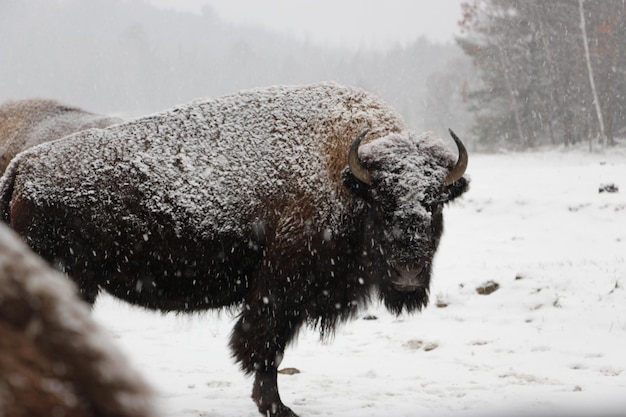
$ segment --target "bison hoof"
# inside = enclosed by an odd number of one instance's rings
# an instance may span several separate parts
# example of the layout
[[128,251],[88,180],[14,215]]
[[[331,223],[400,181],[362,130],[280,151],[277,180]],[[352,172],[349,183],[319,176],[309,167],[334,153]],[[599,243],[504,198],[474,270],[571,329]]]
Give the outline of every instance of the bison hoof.
[[290,408],[281,403],[279,404],[272,404],[272,406],[266,410],[259,408],[259,410],[264,416],[271,417],[298,417],[298,415],[293,412]]

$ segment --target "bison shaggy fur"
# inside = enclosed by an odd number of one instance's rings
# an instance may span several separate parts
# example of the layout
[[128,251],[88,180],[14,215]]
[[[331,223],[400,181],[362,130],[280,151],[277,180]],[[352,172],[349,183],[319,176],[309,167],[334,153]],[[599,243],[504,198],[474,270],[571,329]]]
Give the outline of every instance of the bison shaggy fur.
[[48,99],[25,99],[16,101],[8,101],[0,106],[0,174],[2,174],[13,157],[22,151],[39,144],[55,140],[82,130],[93,128],[102,128],[113,124],[120,123],[122,119],[92,113]]
[[0,225],[0,416],[15,417],[45,417],[52,416],[83,417],[145,417],[156,416],[151,389],[132,369],[126,359],[112,343],[110,335],[93,321],[87,305],[78,297],[75,285],[51,268],[25,245],[18,236],[4,225]]
[[87,131],[20,153],[10,165],[0,185],[0,213],[36,252],[75,279],[85,300],[93,302],[101,288],[133,304],[164,311],[190,312],[223,307],[239,308],[240,314],[229,345],[244,371],[255,374],[253,397],[261,413],[276,416],[295,416],[279,399],[276,372],[284,351],[302,325],[307,323],[327,335],[340,322],[352,317],[376,294],[393,313],[417,311],[427,305],[432,263],[443,229],[443,206],[468,190],[468,180],[463,176],[466,153],[458,140],[459,158],[433,133],[414,134],[387,103],[364,90],[328,83],[299,86],[280,86],[249,90],[216,99],[204,99],[101,130]]

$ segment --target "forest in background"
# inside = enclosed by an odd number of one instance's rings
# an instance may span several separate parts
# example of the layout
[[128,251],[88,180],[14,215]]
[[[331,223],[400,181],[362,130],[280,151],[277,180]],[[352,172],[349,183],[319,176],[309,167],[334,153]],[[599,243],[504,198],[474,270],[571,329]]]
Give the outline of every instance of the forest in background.
[[208,6],[198,15],[157,9],[139,0],[0,0],[0,59],[0,101],[31,97],[54,98],[95,112],[133,116],[159,111],[199,97],[216,97],[247,88],[279,84],[299,84],[330,80],[362,87],[379,95],[391,103],[416,131],[432,130],[443,136],[449,127],[462,135],[469,130],[472,119],[463,102],[463,91],[472,68],[470,61],[455,43],[435,44],[423,38],[407,45],[384,50],[325,48],[260,29],[226,23]]
[[464,4],[461,24],[465,35],[456,41],[472,60],[480,75],[480,81],[469,90],[467,99],[475,119],[472,131],[483,149],[503,148],[526,149],[544,145],[570,145],[589,141],[589,147],[613,145],[616,137],[626,134],[626,2],[622,0],[473,0]]
[[[33,97],[52,98],[96,112],[132,117],[158,111],[201,97],[216,97],[248,88],[278,84],[299,84],[331,80],[368,89],[390,102],[416,131],[432,130],[442,136],[452,127],[474,151],[520,150],[581,144],[609,146],[626,133],[626,0],[468,0],[458,12],[462,36],[447,44],[433,43],[424,38],[383,50],[323,47],[262,29],[234,25],[222,20],[209,5],[199,15],[158,9],[140,0],[0,0],[0,101]],[[587,50],[583,39],[582,22],[586,28]]]

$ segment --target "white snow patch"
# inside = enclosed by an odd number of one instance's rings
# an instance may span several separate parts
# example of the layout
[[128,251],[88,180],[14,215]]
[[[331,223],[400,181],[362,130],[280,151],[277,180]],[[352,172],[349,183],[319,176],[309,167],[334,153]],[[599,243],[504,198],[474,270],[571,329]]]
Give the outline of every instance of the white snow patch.
[[[618,414],[626,408],[626,244],[626,153],[623,148],[600,154],[555,151],[544,154],[470,155],[471,190],[462,199],[445,208],[446,230],[435,262],[431,304],[421,315],[393,317],[378,306],[367,311],[379,320],[357,320],[340,328],[331,343],[320,343],[318,333],[303,329],[299,341],[286,351],[283,366],[299,368],[300,374],[278,377],[282,400],[302,416],[488,416],[522,414],[593,415]],[[95,307],[96,318],[111,329],[126,352],[160,389],[168,416],[258,416],[250,397],[252,380],[243,376],[233,362],[227,347],[233,316],[210,313],[195,317],[153,314],[104,296]],[[490,279],[500,284],[500,289],[489,295],[478,295],[474,289]],[[618,193],[598,193],[599,184],[614,183],[621,188]],[[435,307],[437,296],[445,300],[446,307]],[[429,344],[437,347],[426,351]]]

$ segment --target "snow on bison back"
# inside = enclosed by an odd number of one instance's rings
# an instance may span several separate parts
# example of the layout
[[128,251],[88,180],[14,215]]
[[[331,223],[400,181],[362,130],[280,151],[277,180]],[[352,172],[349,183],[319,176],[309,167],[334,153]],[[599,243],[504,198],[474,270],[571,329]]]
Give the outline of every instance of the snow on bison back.
[[250,90],[215,99],[200,100],[160,113],[101,130],[84,132],[22,153],[10,165],[0,185],[0,209],[5,221],[24,236],[35,251],[73,277],[87,301],[93,302],[101,288],[133,304],[166,311],[187,312],[238,305],[242,309],[229,344],[245,372],[255,374],[253,397],[261,413],[274,416],[295,416],[280,400],[277,385],[277,369],[285,348],[303,324],[313,325],[324,334],[333,330],[337,323],[349,318],[376,293],[393,313],[418,311],[427,304],[432,262],[443,230],[442,206],[468,190],[468,180],[463,176],[468,156],[460,140],[452,133],[459,151],[458,159],[433,133],[415,135],[388,104],[366,91],[330,83],[301,86],[281,86]]
[[105,127],[113,124],[122,122],[122,119],[91,113],[78,108],[66,105],[53,100],[41,99],[25,99],[16,101],[8,101],[0,106],[0,174],[2,174],[13,157],[22,151],[42,143],[52,141],[82,130]]

